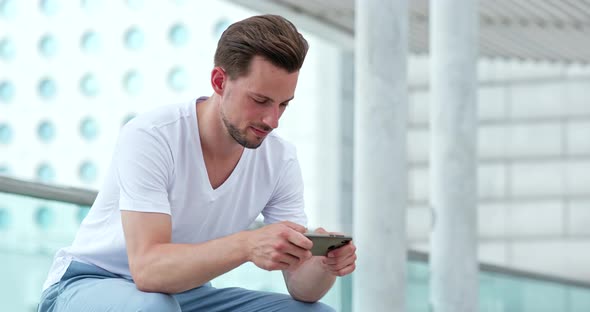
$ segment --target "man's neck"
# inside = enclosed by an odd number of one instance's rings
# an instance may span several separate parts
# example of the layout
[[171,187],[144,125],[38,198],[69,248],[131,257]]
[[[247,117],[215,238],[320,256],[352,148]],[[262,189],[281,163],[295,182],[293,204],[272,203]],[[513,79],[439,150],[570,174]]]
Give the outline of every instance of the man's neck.
[[243,152],[244,147],[238,144],[228,133],[220,117],[220,112],[219,99],[215,94],[206,100],[197,104],[197,113],[200,141],[203,154],[212,158],[221,160],[235,157],[236,154]]

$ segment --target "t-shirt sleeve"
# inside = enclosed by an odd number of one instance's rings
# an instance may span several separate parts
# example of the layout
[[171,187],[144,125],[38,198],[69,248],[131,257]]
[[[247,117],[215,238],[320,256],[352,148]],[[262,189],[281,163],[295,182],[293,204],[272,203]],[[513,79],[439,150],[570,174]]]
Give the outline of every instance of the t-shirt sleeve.
[[119,206],[120,210],[147,212],[154,212],[170,214],[170,204],[168,198],[168,186],[172,172],[172,159],[169,148],[165,141],[150,129],[146,129],[128,124],[122,130],[115,151],[113,161],[115,166],[116,178],[120,191]]
[[292,158],[286,163],[280,176],[272,196],[262,212],[265,224],[270,224],[285,221],[290,221],[307,227],[307,217],[304,211],[304,192],[303,181],[299,164],[296,158]]

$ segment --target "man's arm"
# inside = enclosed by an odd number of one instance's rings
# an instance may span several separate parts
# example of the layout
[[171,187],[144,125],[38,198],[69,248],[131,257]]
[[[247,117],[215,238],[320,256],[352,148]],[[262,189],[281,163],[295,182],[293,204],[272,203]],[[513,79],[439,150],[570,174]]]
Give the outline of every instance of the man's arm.
[[[356,253],[356,248],[352,242],[345,246],[329,252],[327,256],[316,256],[305,262],[292,270],[284,270],[283,274],[289,292],[294,299],[306,302],[315,302],[319,300],[330,290],[334,283],[337,276],[343,276],[352,273],[355,269]],[[327,233],[324,229],[319,229],[315,232]]]
[[247,261],[251,261],[261,268],[268,270],[287,269],[292,266],[296,266],[310,258],[312,254],[308,251],[312,243],[303,236],[306,228],[288,221],[267,226],[257,230],[241,232],[225,237],[198,244],[179,244],[171,243],[171,221],[168,214],[122,211],[122,220],[131,274],[138,289],[148,292],[175,293],[182,292],[199,286],[237,267]]

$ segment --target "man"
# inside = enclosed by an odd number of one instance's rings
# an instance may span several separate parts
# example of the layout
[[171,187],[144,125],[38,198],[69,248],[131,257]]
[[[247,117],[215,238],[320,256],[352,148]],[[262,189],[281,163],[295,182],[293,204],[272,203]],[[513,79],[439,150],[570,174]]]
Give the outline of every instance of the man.
[[[45,285],[38,311],[333,311],[317,301],[332,287],[336,277],[354,272],[356,256],[353,243],[332,251],[325,257],[311,257],[312,242],[304,236],[306,219],[303,209],[302,179],[294,148],[272,132],[294,94],[299,72],[308,49],[307,42],[290,22],[279,16],[265,15],[252,17],[231,25],[220,38],[210,79],[214,92],[210,98],[200,98],[181,105],[164,107],[135,118],[122,129],[105,183],[71,246],[58,251]],[[266,270],[282,270],[290,296],[235,288],[217,289],[211,286],[210,280],[249,261]],[[267,226],[252,231],[247,228],[261,212]]]

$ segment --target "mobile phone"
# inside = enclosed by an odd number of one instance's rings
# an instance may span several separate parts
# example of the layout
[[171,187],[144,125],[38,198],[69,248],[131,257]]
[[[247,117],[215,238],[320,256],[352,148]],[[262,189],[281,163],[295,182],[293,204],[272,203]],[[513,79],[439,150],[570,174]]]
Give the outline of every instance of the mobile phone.
[[313,256],[325,256],[330,251],[341,247],[346,245],[352,240],[351,236],[340,234],[332,234],[310,233],[303,234],[313,242],[313,246],[310,250]]

